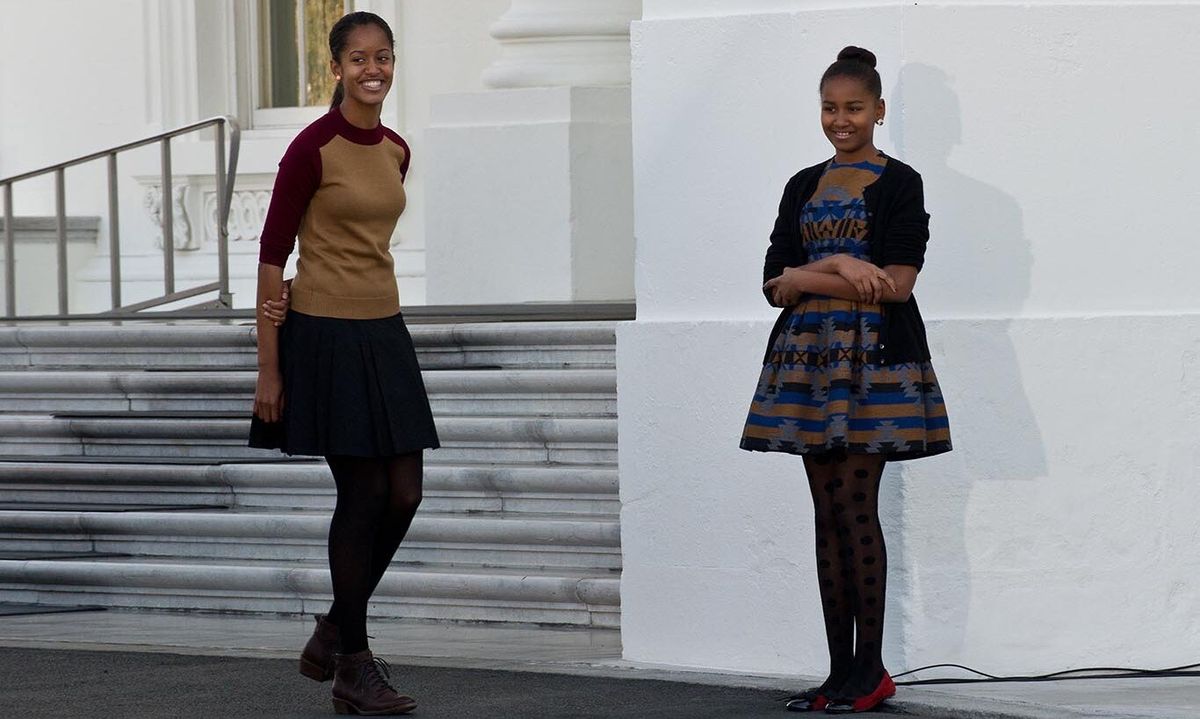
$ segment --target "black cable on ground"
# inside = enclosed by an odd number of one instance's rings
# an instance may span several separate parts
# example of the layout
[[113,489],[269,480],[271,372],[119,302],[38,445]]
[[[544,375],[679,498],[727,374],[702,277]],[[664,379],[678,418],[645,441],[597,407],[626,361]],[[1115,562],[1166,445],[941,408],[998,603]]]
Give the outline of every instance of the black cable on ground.
[[979,676],[968,678],[949,678],[915,679],[894,682],[899,686],[922,686],[948,684],[995,683],[1016,682],[1040,682],[1094,679],[1149,678],[1174,677],[1193,677],[1200,676],[1200,663],[1191,664],[1163,669],[1150,669],[1119,667],[1094,667],[1066,670],[1038,675],[1016,676],[998,676],[985,673],[964,665],[945,663],[925,666],[894,675],[893,679],[897,679],[924,671],[941,668],[956,668]]
[[[893,675],[896,686],[929,686],[959,684],[1042,682],[1100,679],[1156,678],[1173,677],[1200,677],[1200,663],[1191,664],[1158,670],[1120,667],[1092,667],[1060,671],[1040,675],[1014,676],[1002,676],[992,675],[963,665],[951,663],[944,663],[925,666]],[[917,679],[903,681],[899,678],[937,668],[955,668],[978,675],[976,678],[949,678]],[[797,698],[802,694],[790,694],[780,699],[785,700]]]

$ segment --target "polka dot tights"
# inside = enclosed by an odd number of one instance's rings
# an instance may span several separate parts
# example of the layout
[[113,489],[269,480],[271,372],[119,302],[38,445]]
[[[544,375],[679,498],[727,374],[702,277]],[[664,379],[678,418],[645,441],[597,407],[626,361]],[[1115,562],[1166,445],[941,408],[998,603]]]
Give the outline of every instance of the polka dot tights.
[[886,549],[878,512],[879,486],[885,462],[879,455],[835,453],[805,456],[804,462],[814,503],[817,571],[830,659],[830,674],[819,690],[827,696],[853,698],[867,695],[876,688],[884,673],[881,653],[883,630],[887,566]]

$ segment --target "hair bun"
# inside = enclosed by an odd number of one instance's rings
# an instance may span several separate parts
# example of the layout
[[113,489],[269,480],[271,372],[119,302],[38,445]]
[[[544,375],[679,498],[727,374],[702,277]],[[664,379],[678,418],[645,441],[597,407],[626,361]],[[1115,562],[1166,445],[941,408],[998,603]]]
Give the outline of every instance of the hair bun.
[[872,68],[876,68],[877,60],[875,54],[866,49],[854,46],[848,46],[839,52],[837,59],[839,61],[855,61],[863,63]]

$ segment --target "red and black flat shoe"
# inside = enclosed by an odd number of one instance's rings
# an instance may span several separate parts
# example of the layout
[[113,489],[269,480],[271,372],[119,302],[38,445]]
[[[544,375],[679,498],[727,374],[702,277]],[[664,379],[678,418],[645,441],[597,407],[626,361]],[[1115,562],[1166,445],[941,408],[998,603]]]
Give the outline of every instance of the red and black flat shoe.
[[852,699],[846,698],[839,698],[831,699],[825,708],[826,714],[843,714],[867,712],[874,709],[887,699],[895,695],[896,687],[891,677],[885,672],[879,684],[874,691],[865,696]]
[[828,703],[828,699],[825,695],[821,693],[820,688],[812,688],[791,697],[786,702],[785,707],[788,711],[797,712],[813,712],[822,711]]

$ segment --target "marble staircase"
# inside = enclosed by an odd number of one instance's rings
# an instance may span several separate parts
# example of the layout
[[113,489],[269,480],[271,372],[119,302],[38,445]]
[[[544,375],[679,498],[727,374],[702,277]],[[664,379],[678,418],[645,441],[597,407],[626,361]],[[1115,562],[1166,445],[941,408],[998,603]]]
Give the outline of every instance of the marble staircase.
[[[245,447],[255,367],[253,327],[236,323],[0,327],[0,602],[196,611],[291,614],[323,610],[331,599],[324,540],[334,499],[331,479],[324,463]],[[605,627],[619,626],[620,537],[616,453],[615,323],[590,321],[411,325],[444,447],[426,454],[425,499],[409,535],[372,601],[372,615],[415,619]]]

